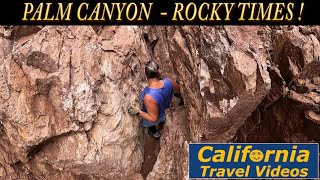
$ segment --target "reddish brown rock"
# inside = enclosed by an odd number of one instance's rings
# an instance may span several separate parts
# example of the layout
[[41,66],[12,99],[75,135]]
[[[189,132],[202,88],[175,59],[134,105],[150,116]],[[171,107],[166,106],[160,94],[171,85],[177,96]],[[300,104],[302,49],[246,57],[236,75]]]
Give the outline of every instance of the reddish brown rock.
[[161,140],[160,144],[161,148],[156,162],[152,170],[149,174],[146,179],[149,180],[188,180],[188,144],[190,141],[190,134],[187,120],[185,116],[185,109],[181,106],[170,110],[167,115],[167,119],[164,128],[161,132]]
[[267,53],[263,50],[259,49],[259,46],[262,42],[257,34],[262,27],[223,27],[219,28],[203,27],[197,28],[187,27],[175,28],[171,27],[168,32],[170,53],[170,57],[180,79],[182,84],[190,126],[193,141],[223,142],[230,141],[238,129],[250,115],[268,92],[270,88],[270,81],[269,74],[267,70]]
[[320,27],[305,27],[303,32],[296,27],[292,29],[281,29],[274,32],[273,50],[274,49],[272,60],[273,65],[270,67],[272,84],[272,89],[257,109],[240,129],[237,134],[236,140],[240,142],[320,142],[320,127],[318,122],[320,110],[320,90],[320,85],[319,81],[320,75],[320,61],[319,57],[320,53],[319,39],[316,38],[314,34],[305,32],[317,32]]
[[2,54],[8,54],[6,59],[1,59],[1,98],[4,108],[1,109],[1,123],[3,127],[3,132],[12,146],[12,151],[16,154],[17,158],[6,163],[12,164],[18,161],[26,163],[33,159],[37,162],[47,164],[58,170],[64,169],[77,175],[86,174],[92,174],[109,178],[122,178],[140,172],[143,157],[141,143],[139,139],[141,129],[138,119],[130,117],[126,111],[127,101],[138,99],[138,89],[142,89],[141,72],[139,66],[146,62],[145,53],[140,47],[138,29],[133,27],[119,27],[112,39],[101,39],[90,26],[76,27],[60,27],[48,26],[35,34],[17,40],[10,53],[3,50]]
[[187,179],[187,147],[189,142],[320,142],[319,135],[320,95],[319,26],[279,26],[275,27],[261,26],[181,26],[177,27],[145,26],[49,26],[45,27],[31,26],[21,27],[13,26],[0,28],[0,129],[0,179],[36,179],[142,179],[141,169],[144,158],[144,145],[139,118],[127,115],[126,105],[130,100],[138,101],[139,92],[147,85],[144,75],[144,65],[150,58],[160,63],[162,75],[176,79],[180,84],[185,107],[174,108],[168,111],[168,121],[164,128],[160,144],[160,151],[152,171],[147,175],[147,179]]

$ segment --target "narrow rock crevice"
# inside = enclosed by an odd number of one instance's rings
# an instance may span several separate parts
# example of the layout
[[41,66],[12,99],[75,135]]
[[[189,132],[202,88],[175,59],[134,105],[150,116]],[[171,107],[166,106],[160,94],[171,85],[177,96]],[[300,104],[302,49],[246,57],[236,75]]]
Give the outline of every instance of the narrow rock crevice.
[[160,139],[156,139],[149,134],[147,128],[145,128],[143,132],[144,140],[144,160],[142,165],[141,172],[140,172],[143,178],[146,179],[148,175],[152,170],[156,162],[158,155],[160,151]]

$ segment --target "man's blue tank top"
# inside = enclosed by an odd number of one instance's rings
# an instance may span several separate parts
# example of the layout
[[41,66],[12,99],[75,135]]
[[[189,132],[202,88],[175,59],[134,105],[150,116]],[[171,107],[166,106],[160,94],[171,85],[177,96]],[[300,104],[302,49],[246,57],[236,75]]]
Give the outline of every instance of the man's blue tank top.
[[[158,118],[159,119],[164,116],[165,112],[166,109],[170,107],[170,104],[172,100],[173,94],[173,86],[170,80],[166,78],[164,79],[163,80],[164,84],[162,88],[152,88],[146,87],[141,93],[140,98],[142,101],[143,103],[144,97],[147,93],[148,94],[155,100],[158,106],[159,115]],[[143,105],[143,111],[146,112],[146,108],[144,104]]]

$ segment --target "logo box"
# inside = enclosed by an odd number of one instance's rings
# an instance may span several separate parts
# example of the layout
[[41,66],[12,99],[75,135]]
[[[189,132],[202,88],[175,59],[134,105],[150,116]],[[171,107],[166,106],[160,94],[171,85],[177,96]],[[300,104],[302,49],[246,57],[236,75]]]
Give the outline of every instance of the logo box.
[[213,144],[189,144],[189,178],[214,178],[245,179],[249,178],[262,179],[268,178],[277,179],[318,179],[319,175],[319,144],[315,143],[225,143]]

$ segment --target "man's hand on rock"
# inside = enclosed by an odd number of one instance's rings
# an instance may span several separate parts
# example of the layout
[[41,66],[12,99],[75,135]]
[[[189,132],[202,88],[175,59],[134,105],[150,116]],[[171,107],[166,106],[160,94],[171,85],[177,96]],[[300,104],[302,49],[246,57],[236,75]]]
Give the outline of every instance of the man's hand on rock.
[[139,105],[140,104],[130,102],[128,105],[128,113],[131,115],[139,115],[141,111]]

